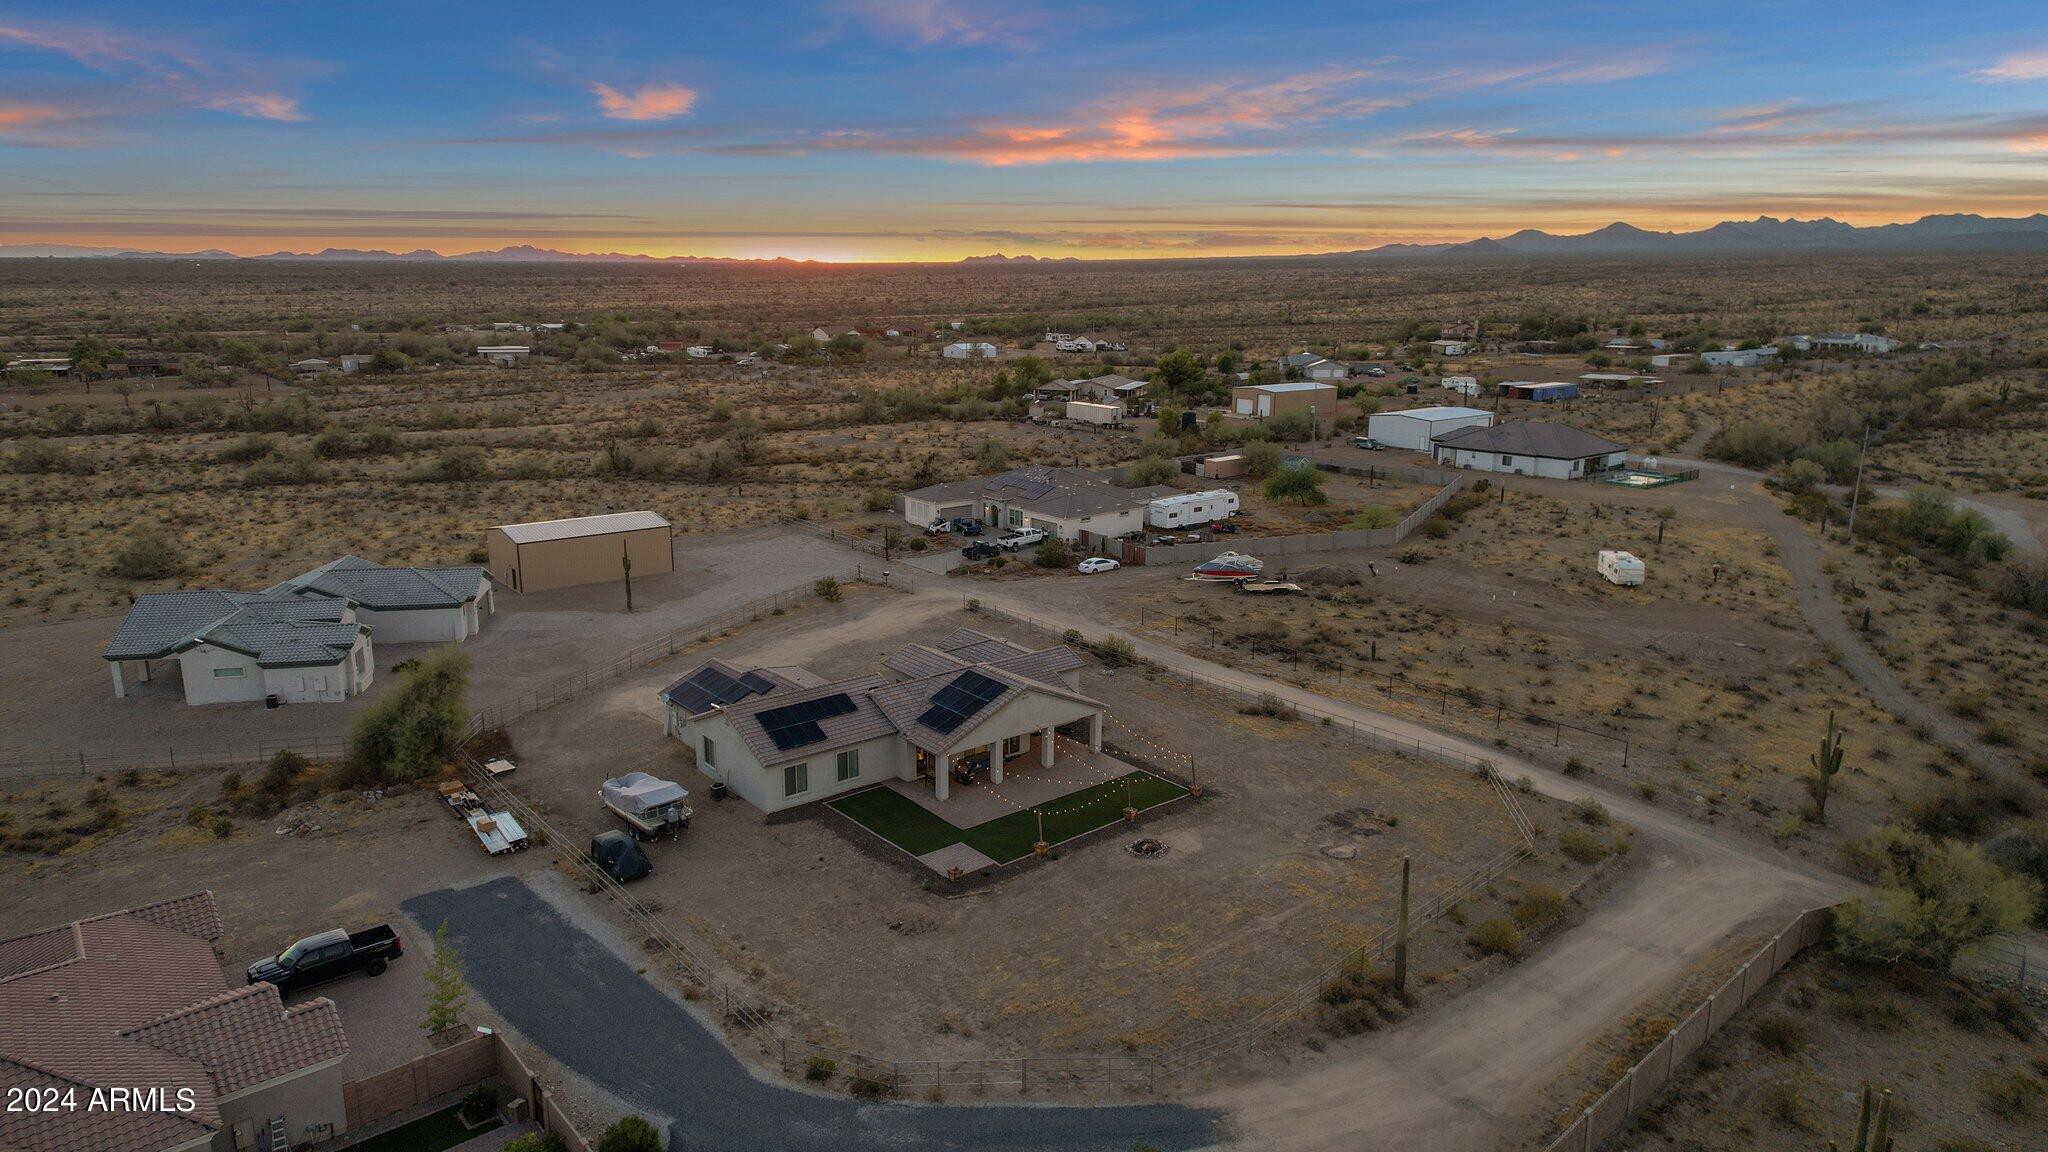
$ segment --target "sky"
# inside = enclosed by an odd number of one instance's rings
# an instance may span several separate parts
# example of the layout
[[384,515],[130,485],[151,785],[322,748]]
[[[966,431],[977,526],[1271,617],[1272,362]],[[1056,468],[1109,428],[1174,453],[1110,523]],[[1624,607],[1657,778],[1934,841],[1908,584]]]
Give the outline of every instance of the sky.
[[254,254],[335,247],[466,252],[522,243],[571,251],[829,260],[944,261],[987,252],[1102,258],[1287,254],[1463,240],[1530,227],[1576,233],[1623,219],[1647,229],[1687,229],[1766,214],[1875,224],[1949,211],[2021,216],[2048,208],[2048,5],[2033,3],[1495,3],[1439,2],[1046,4],[1030,0],[799,0],[793,3],[255,2],[0,3],[0,246],[58,244]]

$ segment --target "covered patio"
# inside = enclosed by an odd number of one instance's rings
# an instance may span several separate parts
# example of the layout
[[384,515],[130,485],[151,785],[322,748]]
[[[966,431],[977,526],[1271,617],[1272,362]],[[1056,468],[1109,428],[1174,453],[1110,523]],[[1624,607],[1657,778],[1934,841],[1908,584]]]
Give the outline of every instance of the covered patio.
[[[941,795],[930,780],[891,780],[885,785],[958,828],[969,828],[1010,814],[1047,804],[1069,794],[1134,772],[1133,766],[1079,742],[1061,737],[1047,745],[1034,735],[1028,754],[1012,757],[1006,770],[990,769],[976,773],[972,783],[955,783]],[[1049,759],[1038,751],[1045,747],[1054,753]]]

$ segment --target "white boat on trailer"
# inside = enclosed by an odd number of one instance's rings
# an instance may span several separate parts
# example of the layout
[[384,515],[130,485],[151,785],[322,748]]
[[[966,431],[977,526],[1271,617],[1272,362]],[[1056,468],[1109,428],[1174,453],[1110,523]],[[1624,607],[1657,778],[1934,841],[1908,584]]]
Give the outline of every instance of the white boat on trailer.
[[694,813],[687,803],[688,791],[677,784],[637,770],[603,782],[600,792],[601,804],[627,825],[628,832],[636,841],[675,836],[687,828]]
[[1226,551],[1220,555],[1195,567],[1188,579],[1197,580],[1235,582],[1257,577],[1263,572],[1264,562],[1256,558],[1232,551]]

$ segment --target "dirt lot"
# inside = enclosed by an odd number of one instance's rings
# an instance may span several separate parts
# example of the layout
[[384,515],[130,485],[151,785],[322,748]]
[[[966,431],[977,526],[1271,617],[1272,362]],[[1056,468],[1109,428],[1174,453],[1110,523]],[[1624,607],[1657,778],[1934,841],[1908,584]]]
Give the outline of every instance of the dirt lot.
[[[1117,753],[1141,762],[1146,741],[1193,752],[1208,798],[1144,821],[1140,830],[1169,844],[1164,858],[1141,861],[1120,850],[1124,835],[1085,844],[977,893],[949,899],[837,816],[820,809],[799,820],[769,822],[739,802],[698,805],[698,819],[681,843],[656,847],[657,874],[638,891],[719,951],[772,1001],[793,1006],[820,1039],[856,1042],[872,1052],[953,1056],[1156,1048],[1187,1041],[1247,1015],[1389,921],[1399,854],[1417,858],[1419,894],[1434,892],[1511,843],[1511,825],[1497,798],[1469,774],[1362,750],[1303,722],[1239,713],[1235,704],[1140,674],[1090,668],[1083,686],[1110,704]],[[936,597],[900,605],[841,605],[832,622],[766,623],[575,708],[539,715],[513,727],[525,792],[577,836],[607,825],[592,798],[602,777],[638,768],[681,778],[701,797],[705,783],[684,747],[663,737],[653,690],[706,654],[764,663],[799,661],[826,675],[866,672],[904,641],[935,638],[963,623],[983,623]],[[1463,941],[1476,925],[1531,900],[1547,909],[1591,870],[1547,848],[1433,931],[1418,960],[1425,985],[1447,980],[1477,956]],[[1531,815],[1554,830],[1567,819],[1530,796]],[[1627,840],[1619,827],[1586,829],[1608,851]]]
[[1757,999],[1683,1070],[1676,1090],[1640,1117],[1612,1146],[1636,1152],[1670,1148],[1718,1152],[1789,1152],[1854,1139],[1862,1085],[1894,1091],[1893,1131],[1901,1146],[1966,1152],[2034,1148],[2048,1122],[2048,1047],[2015,1018],[2011,1029],[1998,1017],[2007,1010],[1960,983],[1900,969],[1886,974],[1849,967],[1817,948],[1790,964]]

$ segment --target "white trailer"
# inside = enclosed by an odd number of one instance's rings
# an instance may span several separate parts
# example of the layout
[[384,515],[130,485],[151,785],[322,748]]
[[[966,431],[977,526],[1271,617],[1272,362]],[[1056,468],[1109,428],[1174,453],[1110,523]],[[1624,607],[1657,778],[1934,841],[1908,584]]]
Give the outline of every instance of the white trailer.
[[1079,401],[1070,401],[1067,405],[1066,414],[1068,419],[1078,422],[1102,425],[1121,425],[1125,410],[1122,404]]
[[1174,496],[1151,501],[1147,507],[1146,523],[1153,528],[1171,528],[1214,523],[1235,514],[1240,508],[1239,498],[1234,491],[1218,489]]
[[1597,568],[1600,575],[1610,583],[1622,586],[1641,586],[1645,579],[1645,564],[1626,550],[1600,550],[1597,557]]
[[1448,375],[1440,378],[1439,383],[1441,388],[1453,391],[1468,397],[1478,397],[1482,391],[1476,377],[1464,375]]

